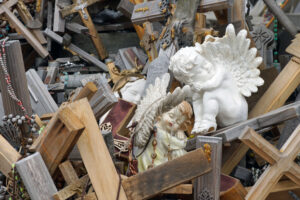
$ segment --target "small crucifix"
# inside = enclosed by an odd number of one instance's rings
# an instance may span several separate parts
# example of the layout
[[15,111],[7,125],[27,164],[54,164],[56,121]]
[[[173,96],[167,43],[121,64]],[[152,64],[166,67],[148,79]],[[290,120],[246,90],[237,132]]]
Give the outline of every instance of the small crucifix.
[[102,60],[104,59],[108,56],[106,51],[103,45],[96,29],[88,12],[87,7],[99,1],[100,0],[73,0],[74,4],[71,5],[64,8],[60,10],[62,18],[63,17],[64,18],[69,15],[78,12],[84,24],[89,30],[89,34],[96,48],[99,55]]
[[300,151],[300,124],[298,126],[280,150],[278,150],[261,136],[252,129],[248,127],[240,137],[239,139],[248,146],[256,153],[268,162],[270,165],[264,172],[259,179],[251,189],[246,196],[245,200],[263,200],[267,198],[272,189],[278,182],[283,175],[287,176],[289,178],[294,182],[300,186],[300,166],[293,162]]

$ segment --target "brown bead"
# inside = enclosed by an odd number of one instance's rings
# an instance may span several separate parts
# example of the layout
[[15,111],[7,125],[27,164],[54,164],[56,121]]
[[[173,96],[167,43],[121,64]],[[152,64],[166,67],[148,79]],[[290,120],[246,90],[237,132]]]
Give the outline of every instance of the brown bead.
[[157,155],[156,153],[152,153],[151,155],[152,159],[154,159],[158,156]]
[[157,140],[155,139],[153,139],[152,144],[154,146],[158,145],[157,144]]
[[155,167],[152,165],[154,164],[150,164],[149,166],[148,164],[148,169]]

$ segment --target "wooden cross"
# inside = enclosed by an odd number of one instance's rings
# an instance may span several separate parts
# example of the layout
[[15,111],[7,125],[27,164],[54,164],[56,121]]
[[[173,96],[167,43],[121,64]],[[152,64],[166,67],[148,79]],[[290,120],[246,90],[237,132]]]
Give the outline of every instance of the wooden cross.
[[287,176],[289,178],[294,182],[300,186],[300,166],[293,162],[300,151],[300,124],[298,126],[280,150],[278,150],[261,136],[252,129],[248,127],[240,137],[239,139],[248,146],[256,153],[266,160],[270,165],[264,172],[259,179],[251,189],[246,196],[245,200],[264,200],[268,195],[272,189],[278,182],[283,175]]
[[0,15],[3,14],[5,15],[9,22],[13,27],[17,29],[18,32],[22,34],[29,43],[39,54],[42,58],[48,57],[49,53],[40,43],[32,34],[23,24],[23,23],[19,21],[19,20],[10,10],[11,7],[18,3],[18,0],[9,0],[1,5],[0,8]]
[[71,14],[78,12],[85,26],[89,29],[89,33],[94,44],[101,59],[105,59],[108,55],[103,45],[93,22],[88,12],[87,7],[101,0],[73,0],[74,4],[71,5],[66,7],[60,11],[63,18]]

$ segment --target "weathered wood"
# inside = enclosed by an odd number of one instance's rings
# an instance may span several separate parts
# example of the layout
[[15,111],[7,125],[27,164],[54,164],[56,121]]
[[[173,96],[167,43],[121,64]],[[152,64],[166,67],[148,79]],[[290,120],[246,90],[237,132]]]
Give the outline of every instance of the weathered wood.
[[98,90],[89,101],[90,104],[94,114],[97,120],[110,109],[111,109],[113,105],[115,105],[118,101],[118,100],[113,93],[105,78],[103,77],[97,81],[97,84]]
[[90,176],[86,175],[76,181],[71,183],[71,184],[67,186],[63,189],[54,194],[53,197],[56,200],[65,200],[71,197],[76,194],[76,191],[83,191],[87,183],[88,180],[89,182],[89,177]]
[[295,163],[294,160],[300,151],[300,136],[299,138],[300,130],[300,124],[295,130],[288,140],[280,150],[278,150],[266,140],[252,129],[248,127],[240,137],[239,139],[248,146],[255,152],[260,156],[270,163],[270,165],[264,172],[259,179],[251,189],[246,196],[245,200],[264,200],[270,193],[272,189],[278,182],[283,175],[287,176],[289,178],[294,182],[300,186],[300,166]]
[[[79,180],[79,179],[75,170],[73,167],[71,162],[69,161],[71,160],[68,160],[59,165],[59,167],[61,174],[62,174],[67,185],[69,185],[78,180]],[[78,192],[77,190],[77,194],[80,194],[79,190]]]
[[81,134],[84,128],[84,126],[75,114],[67,107],[64,105],[60,107],[60,108],[55,116],[53,117],[39,137],[41,137],[40,143],[37,148],[37,149],[41,154],[49,170],[50,174],[54,174],[62,160],[65,159],[73,148]]
[[[280,181],[272,188],[271,193],[280,192],[288,191],[293,190],[300,189],[300,185],[298,185],[292,181],[290,180],[282,180],[284,181]],[[246,190],[249,191],[253,188],[251,187],[247,187]]]
[[73,32],[80,34],[84,34],[88,32],[88,28],[84,26],[81,25],[81,24],[73,22],[69,22],[67,23],[66,24],[66,29],[67,29]]
[[59,63],[55,61],[51,62],[49,60],[49,66],[47,68],[47,73],[46,77],[44,81],[45,84],[54,84],[56,82],[56,78],[59,73]]
[[26,73],[27,82],[28,84],[28,88],[30,95],[31,104],[33,112],[40,116],[44,114],[51,113],[53,113],[57,111],[58,107],[55,101],[54,101],[47,88],[42,81],[37,73],[34,69],[29,69]]
[[[53,3],[52,1],[48,1],[47,10],[47,29],[52,30],[52,26],[53,14]],[[49,37],[47,37],[47,50],[50,51],[51,51],[51,46],[52,48],[51,42],[51,38]]]
[[134,8],[134,4],[128,0],[121,0],[119,4],[118,5],[117,9],[121,12],[123,13],[123,15],[130,19],[132,15]]
[[19,173],[28,193],[29,193],[30,199],[35,200],[45,200],[52,199],[53,193],[54,195],[57,191],[53,181],[41,156],[40,153],[36,152],[36,153],[21,160],[16,163],[16,167],[18,172]]
[[89,100],[94,96],[97,91],[98,90],[96,85],[92,82],[88,82],[80,91],[77,96],[75,96],[73,101],[81,99],[87,97],[88,101]]
[[222,146],[222,139],[217,137],[203,136],[198,136],[197,139],[197,148],[202,148],[209,145],[209,149],[206,150],[211,152],[209,164],[212,169],[211,171],[196,179],[197,180],[193,183],[195,184],[194,191],[194,198],[197,199],[202,198],[208,195],[210,199],[219,200],[220,192],[220,178],[221,174]]
[[168,7],[164,12],[160,7],[160,4],[162,4],[162,0],[153,0],[155,1],[151,1],[139,4],[136,4],[132,13],[131,20],[134,24],[141,24],[147,21],[151,22],[156,21],[160,21],[164,19],[165,19],[167,12]]
[[[100,61],[96,58],[92,56],[75,45],[71,43],[67,48],[76,53],[82,58],[87,61],[93,64],[98,67],[104,71],[107,71],[107,68],[105,64]],[[52,31],[48,29],[47,28],[44,32],[46,35],[58,43],[62,45],[63,43],[63,38]]]
[[229,7],[229,0],[201,0],[200,3],[200,4],[197,11],[201,13],[212,11],[219,10],[223,10]]
[[[30,102],[29,92],[27,87],[27,82],[25,74],[25,70],[22,53],[20,42],[16,40],[12,41],[8,41],[5,45],[5,48],[7,60],[7,70],[10,76],[12,88],[13,88],[18,99],[21,101],[27,112],[30,116],[32,114],[32,110]],[[2,69],[0,71],[0,86],[3,103],[5,114],[24,115],[24,113],[16,101],[12,99],[8,92],[7,88],[7,84],[5,79],[5,75]]]
[[[98,199],[95,192],[90,193],[86,194],[83,198],[83,200],[97,200]],[[80,198],[75,199],[77,200],[82,200],[81,196]]]
[[[99,199],[115,199],[117,195],[119,186],[119,176],[117,173],[111,158],[99,129],[97,122],[94,116],[87,99],[82,99],[68,105],[68,106],[75,114],[85,126],[85,130],[79,139],[77,143],[78,148],[87,171],[90,175],[91,182],[96,193]],[[121,186],[119,200],[125,200],[127,199],[124,191]]]
[[18,161],[21,157],[21,156],[8,142],[1,134],[0,136],[0,172],[6,176],[7,177],[8,177],[10,172],[11,172],[12,166],[14,163]]
[[192,194],[193,192],[193,185],[191,184],[182,184],[177,186],[162,192],[162,194]]
[[[188,153],[180,157],[146,171],[138,174],[122,181],[122,185],[126,193],[128,200],[136,200],[147,199],[152,197],[158,194],[163,191],[167,190],[180,184],[200,176],[207,173],[211,170],[206,156],[201,148],[194,151]],[[151,187],[147,186],[151,185]]]
[[54,14],[53,27],[53,31],[56,32],[65,32],[65,21],[61,15],[60,14],[60,6],[67,6],[71,4],[70,0],[55,0],[54,9]]
[[23,24],[24,23],[20,22],[18,18],[10,11],[10,7],[14,5],[19,1],[17,0],[11,0],[5,3],[0,6],[0,15],[3,14],[5,15],[11,25],[12,26],[20,33],[23,35],[28,42],[42,58],[48,57],[49,53],[40,43],[32,34]]
[[145,30],[145,32],[143,36],[143,38],[140,42],[140,45],[144,48],[147,53],[149,60],[149,61],[153,61],[158,55],[156,47],[157,45],[158,36],[158,32],[156,32],[153,30],[153,26],[150,22],[146,22],[142,24]]

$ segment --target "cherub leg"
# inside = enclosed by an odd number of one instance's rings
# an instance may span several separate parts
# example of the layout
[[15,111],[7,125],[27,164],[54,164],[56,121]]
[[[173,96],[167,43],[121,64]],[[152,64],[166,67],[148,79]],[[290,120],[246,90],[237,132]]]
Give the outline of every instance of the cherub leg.
[[200,98],[196,100],[194,98],[193,103],[193,107],[195,119],[194,126],[192,132],[192,134],[198,133],[198,131],[200,128],[203,115],[203,103],[202,98]]
[[200,121],[197,121],[197,127],[196,125],[195,127],[196,123],[195,121],[194,127],[192,133],[199,133],[204,134],[208,132],[216,130],[217,126],[216,121],[216,117],[219,111],[219,105],[216,99],[209,99],[205,98],[203,101],[203,112]]

